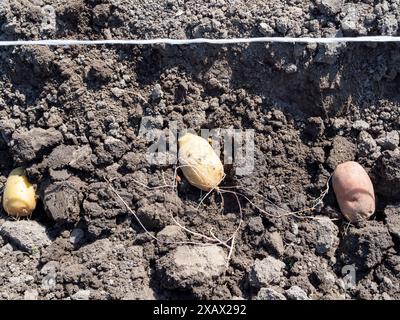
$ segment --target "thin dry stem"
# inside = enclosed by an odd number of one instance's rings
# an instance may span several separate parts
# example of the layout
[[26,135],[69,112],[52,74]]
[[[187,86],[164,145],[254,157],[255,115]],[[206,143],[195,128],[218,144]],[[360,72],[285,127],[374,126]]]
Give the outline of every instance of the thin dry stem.
[[[198,210],[206,198],[215,190],[220,194],[222,206],[221,211],[223,210],[224,202],[223,193],[229,193],[234,195],[238,204],[240,217],[237,227],[233,233],[232,236],[225,240],[219,239],[213,232],[213,227],[209,230],[211,237],[206,235],[192,230],[181,224],[173,215],[171,209],[169,211],[171,218],[176,225],[183,230],[193,236],[204,239],[207,242],[185,241],[162,241],[149,232],[136,214],[118,193],[108,180],[106,179],[112,190],[120,200],[133,215],[145,232],[153,239],[160,243],[169,244],[189,244],[206,246],[215,244],[224,246],[229,249],[227,260],[227,267],[228,265],[233,253],[237,234],[242,226],[243,220],[243,213],[239,197],[243,197],[248,203],[259,211],[270,217],[279,218],[286,216],[294,216],[303,219],[322,219],[324,218],[309,216],[303,216],[299,214],[313,211],[317,206],[323,203],[323,200],[329,191],[330,176],[326,184],[326,188],[324,189],[319,197],[315,199],[313,204],[311,207],[292,212],[281,208],[268,199],[264,196],[248,188],[241,186],[229,186],[221,188],[217,187],[226,176],[225,173],[220,182],[204,195],[200,200],[200,201],[197,207]],[[135,183],[149,190],[168,188],[172,188],[178,198],[177,181],[177,172],[180,168],[187,167],[192,167],[197,175],[199,174],[194,166],[185,164],[175,167],[173,178],[173,184],[171,185],[166,183],[164,172],[162,178],[164,185],[155,187],[151,187],[137,180],[133,179]],[[232,191],[228,189],[241,189],[249,191],[254,195],[260,197],[267,202],[283,213],[278,215],[272,214],[257,205],[245,195],[237,191]]]
[[236,234],[234,234],[232,238],[231,244],[227,259],[226,267],[230,266],[229,265],[229,262],[233,253],[234,249],[235,240]]
[[[323,200],[329,191],[329,184],[331,176],[327,179],[326,187],[323,191],[319,197],[314,200],[314,204],[310,207],[301,210],[295,211],[289,211],[281,208],[271,201],[264,196],[248,188],[241,186],[231,186],[220,188],[220,190],[227,189],[240,188],[250,192],[254,195],[260,197],[280,211],[285,212],[282,214],[277,214],[279,215],[272,214],[263,209],[258,206],[246,196],[239,192],[235,191],[236,194],[242,197],[252,206],[261,212],[268,216],[276,218],[281,218],[285,216],[294,216],[298,218],[305,219],[317,219],[315,220],[326,219],[321,217],[303,216],[300,215],[301,213],[310,212],[314,210],[318,205],[323,204]],[[338,220],[336,219],[330,219],[333,220]]]
[[[191,230],[179,223],[173,215],[171,211],[170,212],[171,217],[175,224],[183,230],[195,236],[200,237],[204,239],[209,241],[211,243],[206,243],[191,241],[163,241],[159,239],[155,236],[149,231],[147,229],[143,224],[140,219],[137,215],[115,189],[109,180],[105,178],[106,181],[111,189],[122,203],[123,203],[129,212],[133,215],[147,235],[151,237],[151,238],[159,243],[166,244],[187,244],[204,245],[208,245],[219,244],[224,246],[229,247],[228,244],[221,240],[216,237],[212,238],[200,233]],[[136,182],[148,189],[161,188],[169,187],[171,186],[150,187],[141,183],[137,181]],[[173,187],[175,190],[175,185]]]

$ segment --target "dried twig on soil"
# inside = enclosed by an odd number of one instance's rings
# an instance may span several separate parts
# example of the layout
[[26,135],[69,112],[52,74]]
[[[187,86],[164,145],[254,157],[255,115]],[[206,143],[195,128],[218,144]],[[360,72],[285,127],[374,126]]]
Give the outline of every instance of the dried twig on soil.
[[[118,198],[125,206],[129,212],[133,215],[145,232],[148,235],[154,240],[159,243],[166,244],[183,244],[206,245],[210,245],[217,244],[222,245],[228,248],[232,248],[228,243],[231,238],[225,241],[222,240],[214,236],[210,237],[198,232],[191,230],[179,223],[176,219],[172,214],[172,212],[170,212],[171,217],[175,224],[183,230],[193,235],[204,239],[208,241],[208,243],[192,241],[180,241],[166,242],[161,240],[156,237],[149,231],[147,229],[137,215],[115,189],[107,178],[104,178],[108,184],[110,188]],[[139,184],[147,188],[148,189],[172,187],[175,189],[176,185],[172,186],[166,185],[167,186],[151,187],[147,186],[137,181],[135,181]]]
[[[138,216],[118,193],[109,181],[105,178],[111,189],[139,223],[143,229],[151,238],[159,243],[166,244],[182,244],[205,245],[211,245],[215,244],[225,246],[229,251],[227,261],[227,266],[233,254],[237,234],[242,226],[243,220],[243,216],[242,207],[239,198],[240,196],[244,199],[252,206],[259,211],[271,217],[280,218],[287,216],[292,216],[304,219],[322,219],[322,218],[310,216],[301,216],[302,213],[313,211],[317,206],[323,203],[323,200],[329,191],[329,185],[331,177],[329,177],[325,188],[317,199],[315,199],[311,207],[292,212],[281,208],[265,197],[249,189],[239,186],[218,187],[218,185],[207,192],[200,200],[200,201],[197,207],[198,210],[204,201],[214,190],[221,195],[222,202],[224,206],[224,199],[223,194],[231,194],[235,196],[239,209],[239,222],[234,232],[228,239],[224,240],[219,239],[214,233],[212,228],[209,230],[211,237],[188,228],[179,222],[173,215],[171,209],[169,213],[174,224],[186,232],[198,238],[202,238],[206,242],[188,241],[181,241],[165,242],[160,240],[149,231],[145,227]],[[241,188],[250,192],[255,196],[260,197],[267,202],[283,213],[276,215],[269,212],[257,205],[244,194],[230,189],[239,189]],[[161,186],[151,187],[139,181],[133,180],[136,184],[148,190],[155,190],[159,189],[170,188],[177,194],[177,171],[183,167],[191,166],[189,165],[182,165],[175,168],[172,180],[174,184],[167,184],[163,175],[164,185]],[[194,168],[192,172],[196,172],[196,168]]]
[[317,217],[309,216],[301,216],[300,213],[310,212],[316,209],[319,205],[323,204],[323,200],[328,193],[330,188],[329,189],[329,184],[332,176],[330,176],[327,181],[325,189],[322,192],[319,197],[314,200],[312,206],[301,210],[295,211],[290,211],[283,209],[268,199],[264,196],[248,188],[239,185],[237,186],[224,186],[223,189],[219,188],[219,190],[230,189],[242,189],[252,193],[254,196],[258,197],[272,205],[276,209],[284,213],[278,215],[270,213],[264,209],[257,205],[245,195],[237,191],[233,192],[244,198],[248,203],[259,211],[270,217],[277,218],[281,218],[287,216],[294,216],[298,218],[305,219],[325,219]]

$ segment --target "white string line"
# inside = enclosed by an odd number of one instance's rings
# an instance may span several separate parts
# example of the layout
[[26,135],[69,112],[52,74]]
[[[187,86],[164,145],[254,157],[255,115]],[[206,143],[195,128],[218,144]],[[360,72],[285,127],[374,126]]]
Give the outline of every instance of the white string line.
[[26,40],[4,41],[0,41],[0,46],[11,46],[34,45],[59,46],[80,45],[141,45],[164,44],[174,45],[197,44],[207,43],[208,44],[232,44],[249,43],[262,42],[295,43],[323,43],[327,44],[332,43],[361,42],[400,42],[400,36],[363,36],[359,37],[330,37],[326,38],[298,37],[265,37],[243,38],[217,39],[196,38],[194,39],[171,39],[167,38],[147,39],[129,39],[95,40],[58,39],[50,40]]

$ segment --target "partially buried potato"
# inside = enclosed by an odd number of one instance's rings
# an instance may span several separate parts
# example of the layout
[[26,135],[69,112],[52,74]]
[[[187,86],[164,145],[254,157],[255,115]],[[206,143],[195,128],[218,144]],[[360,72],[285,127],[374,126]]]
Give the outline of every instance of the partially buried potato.
[[375,197],[373,184],[367,173],[359,163],[353,161],[349,161],[336,166],[332,179],[333,187],[336,197],[342,213],[350,222],[357,223],[367,219],[373,215],[375,211]]
[[3,207],[7,214],[14,217],[23,217],[30,216],[34,210],[36,206],[36,195],[34,187],[28,180],[26,176],[24,168],[16,168],[10,173],[5,185],[3,197]]
[[179,146],[179,152],[178,156],[182,171],[184,175],[190,184],[205,191],[209,191],[218,187],[218,186],[224,177],[224,169],[223,164],[214,150],[207,140],[199,136],[189,133],[187,133],[178,139]]

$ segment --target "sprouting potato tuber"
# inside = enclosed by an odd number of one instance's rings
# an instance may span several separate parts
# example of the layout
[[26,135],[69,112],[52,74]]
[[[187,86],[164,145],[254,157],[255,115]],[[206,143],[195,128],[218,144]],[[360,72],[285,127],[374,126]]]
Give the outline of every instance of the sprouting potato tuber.
[[3,205],[4,209],[10,216],[19,217],[23,217],[30,216],[34,210],[36,206],[36,197],[35,190],[33,186],[28,180],[26,176],[24,168],[17,168],[12,170],[6,182],[3,195]]
[[375,198],[373,185],[367,173],[361,165],[356,162],[349,161],[336,166],[332,179],[333,187],[336,197],[342,213],[350,222],[355,223],[368,219],[375,212]]
[[225,175],[223,165],[217,154],[207,140],[199,136],[189,133],[187,133],[178,139],[179,148],[179,155],[178,153],[179,162],[182,167],[182,172],[190,184],[205,191],[209,191],[217,187],[223,179]]

